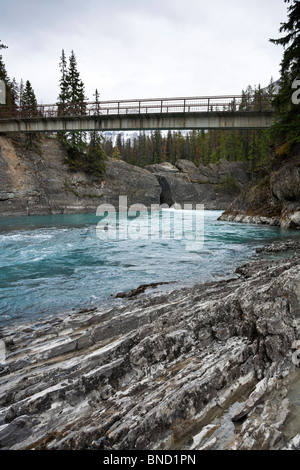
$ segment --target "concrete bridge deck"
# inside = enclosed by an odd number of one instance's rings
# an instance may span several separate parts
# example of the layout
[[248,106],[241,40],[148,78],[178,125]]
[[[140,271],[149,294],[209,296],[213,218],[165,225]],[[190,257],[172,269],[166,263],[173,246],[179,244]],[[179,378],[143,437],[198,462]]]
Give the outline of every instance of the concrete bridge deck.
[[270,104],[270,98],[262,97],[247,103],[242,96],[212,96],[210,97],[178,98],[138,100],[105,101],[88,103],[40,105],[35,109],[27,107],[9,109],[5,106],[0,107],[0,132],[6,133],[15,132],[55,132],[98,131],[158,130],[229,129],[266,129],[270,127],[274,119],[274,113]]

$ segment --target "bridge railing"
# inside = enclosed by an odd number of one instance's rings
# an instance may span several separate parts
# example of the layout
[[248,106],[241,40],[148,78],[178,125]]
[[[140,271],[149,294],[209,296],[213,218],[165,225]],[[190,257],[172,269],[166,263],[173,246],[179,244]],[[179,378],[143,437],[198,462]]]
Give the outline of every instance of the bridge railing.
[[57,118],[73,116],[98,116],[113,115],[117,116],[129,114],[148,114],[153,113],[157,114],[174,113],[224,112],[247,111],[251,112],[256,111],[272,111],[272,97],[264,94],[257,96],[247,97],[240,95],[231,96],[227,95],[221,96],[192,97],[182,98],[162,98],[154,99],[107,101],[75,103],[62,103],[39,105],[35,106],[9,107],[4,105],[0,105],[0,119],[45,118]]

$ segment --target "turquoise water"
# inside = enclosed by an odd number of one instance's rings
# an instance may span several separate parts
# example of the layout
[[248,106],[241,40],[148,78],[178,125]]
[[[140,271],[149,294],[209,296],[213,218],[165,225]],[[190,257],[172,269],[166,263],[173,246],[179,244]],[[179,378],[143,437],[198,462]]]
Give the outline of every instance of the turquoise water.
[[[139,219],[140,227],[132,231],[135,236],[113,238],[112,224],[115,220],[105,219],[99,239],[96,228],[100,219],[93,214],[18,217],[0,218],[0,326],[15,321],[34,319],[46,315],[79,308],[89,308],[111,301],[113,294],[129,290],[145,283],[174,281],[176,286],[193,284],[211,279],[218,279],[230,274],[240,264],[247,261],[253,254],[256,247],[275,238],[291,236],[292,232],[273,227],[231,223],[216,221],[222,211],[204,211],[204,243],[187,247],[186,240],[173,238],[170,231],[171,240],[162,236],[147,238],[142,229],[149,221],[149,215],[141,214]],[[154,233],[162,213],[153,222]],[[117,224],[122,225],[122,221],[117,220]],[[201,232],[203,226],[196,229]]]

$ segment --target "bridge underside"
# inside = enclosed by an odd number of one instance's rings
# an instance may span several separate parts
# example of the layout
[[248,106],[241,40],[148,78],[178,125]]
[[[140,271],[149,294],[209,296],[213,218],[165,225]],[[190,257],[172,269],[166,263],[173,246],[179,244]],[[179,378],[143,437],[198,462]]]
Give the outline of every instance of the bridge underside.
[[125,114],[114,115],[92,116],[49,117],[45,118],[41,117],[22,119],[0,119],[0,132],[6,133],[15,132],[56,132],[95,131],[121,131],[164,130],[223,129],[223,130],[242,129],[266,129],[271,126],[274,118],[274,113],[270,111],[258,112],[241,112],[237,111],[233,112],[226,111],[220,112],[211,112],[173,113]]

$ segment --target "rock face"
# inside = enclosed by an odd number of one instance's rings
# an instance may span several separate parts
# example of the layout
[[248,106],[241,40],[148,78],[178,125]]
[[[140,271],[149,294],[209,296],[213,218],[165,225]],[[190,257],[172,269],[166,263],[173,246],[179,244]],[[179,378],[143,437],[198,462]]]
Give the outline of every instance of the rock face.
[[101,183],[94,178],[82,172],[71,172],[65,163],[66,151],[56,139],[44,139],[41,144],[41,154],[26,150],[10,139],[0,136],[0,166],[1,178],[0,201],[0,215],[22,215],[95,212],[97,207],[104,202],[118,206],[119,194],[128,196],[128,204],[139,202],[149,206],[153,203],[159,203],[161,190],[156,177],[147,171],[120,161],[109,159],[105,181]]
[[24,149],[21,138],[15,141],[0,135],[0,165],[1,177],[0,200],[0,215],[23,215],[95,212],[99,204],[106,203],[119,207],[119,196],[127,196],[128,205],[139,203],[148,207],[165,203],[170,206],[176,203],[182,204],[186,203],[203,204],[206,209],[225,209],[249,180],[246,162],[221,162],[220,164],[196,167],[192,162],[179,159],[175,166],[169,164],[153,165],[143,169],[123,162],[109,158],[105,180],[100,182],[91,176],[84,173],[71,171],[65,163],[66,151],[57,140],[48,138],[42,139],[40,153]]
[[299,362],[295,353],[300,330],[300,281],[299,254],[279,261],[257,260],[239,268],[232,279],[204,284],[169,292],[144,293],[138,299],[117,301],[110,307],[62,314],[43,321],[1,328],[1,341],[5,351],[0,371],[0,448],[5,449],[216,449],[275,449],[299,447],[300,438],[285,434],[290,415],[289,384]]
[[280,166],[272,171],[270,175],[263,180],[258,184],[246,187],[239,197],[237,197],[221,216],[220,220],[227,220],[239,222],[262,223],[281,226],[286,229],[300,229],[300,157],[297,155],[294,156],[282,162]]
[[169,205],[178,204],[182,205],[187,204],[204,204],[205,209],[215,210],[220,210],[225,209],[228,205],[239,193],[244,185],[250,182],[250,174],[248,171],[248,163],[244,162],[228,162],[223,160],[218,164],[211,164],[207,166],[201,165],[197,168],[193,162],[186,160],[178,160],[175,165],[167,163],[146,166],[148,170],[156,175],[162,189],[161,198],[161,203]]

